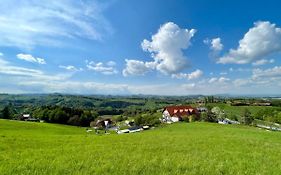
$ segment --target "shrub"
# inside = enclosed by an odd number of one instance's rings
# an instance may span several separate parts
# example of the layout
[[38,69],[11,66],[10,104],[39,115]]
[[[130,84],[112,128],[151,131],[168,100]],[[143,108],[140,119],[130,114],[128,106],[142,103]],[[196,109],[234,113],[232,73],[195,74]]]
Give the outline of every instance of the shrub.
[[241,119],[241,123],[246,124],[244,125],[248,125],[252,124],[253,120],[253,118],[251,112],[246,108],[245,108],[242,114]]
[[90,127],[95,127],[96,126],[96,122],[95,121],[91,121],[90,123]]
[[189,122],[189,117],[187,116],[183,116],[182,119],[184,122]]
[[160,124],[159,115],[157,114],[142,114],[144,115],[140,115],[136,117],[134,121],[135,121],[135,124],[140,126],[145,125],[154,126]]
[[75,116],[69,118],[69,121],[68,119],[67,124],[72,125],[79,126],[80,124],[80,120],[79,116],[75,115]]

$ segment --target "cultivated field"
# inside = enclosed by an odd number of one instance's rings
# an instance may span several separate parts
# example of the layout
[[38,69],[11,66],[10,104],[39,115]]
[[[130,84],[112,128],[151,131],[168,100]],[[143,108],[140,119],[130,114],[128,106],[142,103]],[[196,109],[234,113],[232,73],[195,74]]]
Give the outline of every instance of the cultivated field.
[[140,133],[117,135],[113,134],[109,135],[96,135],[93,133],[86,133],[85,128],[81,128],[69,126],[43,123],[34,123],[0,120],[0,174],[93,174],[217,174],[280,174],[281,170],[281,133],[277,132],[270,132],[251,127],[228,125],[229,126],[207,123],[183,123],[175,124]]

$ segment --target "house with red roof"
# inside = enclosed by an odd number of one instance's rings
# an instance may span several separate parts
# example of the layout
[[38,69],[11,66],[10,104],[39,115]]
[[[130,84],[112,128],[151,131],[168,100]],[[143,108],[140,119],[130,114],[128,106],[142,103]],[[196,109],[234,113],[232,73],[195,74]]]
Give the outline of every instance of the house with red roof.
[[197,109],[190,106],[186,106],[182,105],[183,106],[168,106],[163,109],[162,116],[162,121],[165,122],[175,122],[182,121],[185,116],[187,117],[193,115],[194,115],[198,116],[199,114]]

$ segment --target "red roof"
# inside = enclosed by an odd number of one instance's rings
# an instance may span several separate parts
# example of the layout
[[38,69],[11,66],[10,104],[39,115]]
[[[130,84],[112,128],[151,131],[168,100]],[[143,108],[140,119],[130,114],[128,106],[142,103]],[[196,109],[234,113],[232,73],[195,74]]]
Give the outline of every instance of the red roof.
[[171,117],[172,116],[180,116],[189,115],[196,114],[198,113],[197,109],[190,106],[169,106],[165,107],[163,111],[167,110]]

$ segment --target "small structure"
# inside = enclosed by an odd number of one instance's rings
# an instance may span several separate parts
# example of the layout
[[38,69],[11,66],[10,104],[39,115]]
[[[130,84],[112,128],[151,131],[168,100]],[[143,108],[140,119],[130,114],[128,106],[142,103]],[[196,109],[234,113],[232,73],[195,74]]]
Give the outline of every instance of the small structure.
[[[117,134],[131,133],[140,132],[144,130],[144,127],[139,126],[135,126],[127,129],[119,130],[118,129]],[[149,130],[149,126],[145,126],[146,131],[148,128]]]
[[31,118],[30,114],[23,114],[22,116],[23,120],[26,120]]
[[107,128],[111,127],[112,123],[113,123],[111,119],[99,119],[98,121],[97,119],[96,125],[97,127],[102,128],[109,129]]
[[134,126],[136,127],[127,128],[129,129],[129,133],[133,133],[142,131],[143,129],[143,128],[139,126]]
[[226,119],[222,119],[218,120],[218,123],[221,124],[240,124],[240,122],[232,120],[231,119],[225,118]]
[[208,112],[208,109],[205,107],[199,107],[198,106],[197,111],[201,113],[202,112]]
[[142,130],[148,130],[149,128],[150,127],[146,125],[146,126],[141,127],[144,129]]
[[119,130],[118,129],[117,134],[119,134],[129,133],[131,131],[129,129],[125,129],[123,130]]
[[22,115],[21,115],[19,119],[25,121],[38,122],[41,120],[34,118],[29,114],[24,114]]
[[134,126],[135,123],[134,120],[125,120],[125,124],[130,127]]
[[168,106],[163,109],[162,116],[162,121],[165,122],[169,123],[170,122],[177,122],[182,121],[184,116],[187,116],[194,115],[198,116],[199,114],[197,109],[190,106]]

